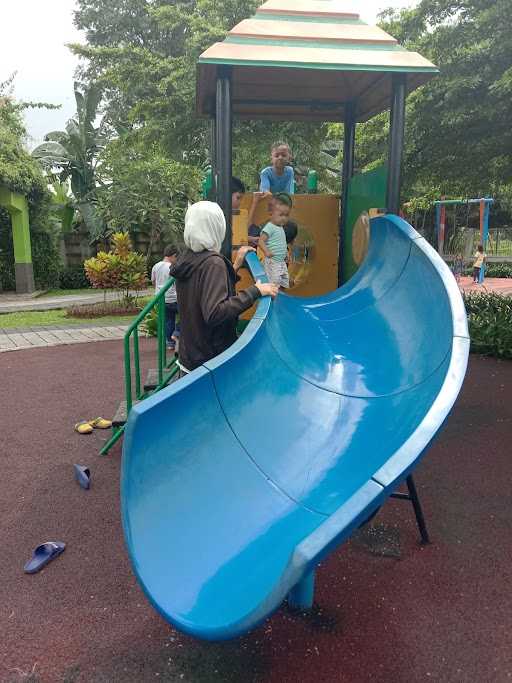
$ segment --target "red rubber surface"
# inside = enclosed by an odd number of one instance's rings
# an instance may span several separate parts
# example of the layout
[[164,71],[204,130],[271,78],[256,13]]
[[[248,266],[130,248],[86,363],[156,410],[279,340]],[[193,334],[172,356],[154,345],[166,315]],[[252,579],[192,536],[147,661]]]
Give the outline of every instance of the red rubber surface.
[[[90,436],[77,435],[72,428],[79,419],[111,416],[122,394],[122,345],[117,341],[0,354],[0,372],[4,389],[1,408],[2,466],[0,505],[0,682],[28,680],[22,674],[36,673],[29,681],[97,683],[154,681],[315,683],[404,682],[499,682],[512,680],[512,487],[512,363],[472,357],[464,390],[441,436],[415,475],[433,544],[420,548],[411,507],[407,502],[390,501],[373,521],[374,526],[341,548],[319,569],[316,596],[318,604],[311,616],[290,613],[285,607],[260,629],[241,640],[222,644],[199,643],[174,632],[150,607],[133,578],[125,551],[119,519],[118,480],[120,445],[103,459],[97,453],[111,432],[96,431]],[[23,575],[23,565],[38,542],[61,539],[67,543],[66,552],[36,576]],[[92,490],[84,491],[74,481],[72,464],[89,464],[92,474]]]

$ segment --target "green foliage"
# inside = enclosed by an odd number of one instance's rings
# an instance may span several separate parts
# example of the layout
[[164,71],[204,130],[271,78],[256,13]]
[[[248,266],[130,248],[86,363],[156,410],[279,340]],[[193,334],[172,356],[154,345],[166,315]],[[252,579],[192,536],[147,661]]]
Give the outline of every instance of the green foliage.
[[196,167],[178,162],[164,155],[158,146],[145,149],[137,145],[131,146],[129,140],[121,139],[109,144],[102,158],[101,171],[102,177],[111,181],[99,194],[99,207],[110,229],[127,229],[131,231],[142,231],[150,235],[149,253],[154,241],[162,237],[168,240],[175,238],[183,225],[185,212],[189,201],[199,200],[200,173]]
[[79,266],[71,266],[61,269],[59,275],[59,287],[62,289],[69,289],[73,290],[86,288],[90,286],[89,281],[85,273],[83,265]]
[[[28,199],[32,253],[36,286],[40,288],[55,286],[58,282],[58,275],[60,264],[60,257],[49,214],[50,204],[50,195],[46,186],[46,180],[38,163],[29,155],[24,146],[25,130],[21,113],[29,104],[16,102],[12,96],[12,78],[0,85],[0,183],[13,191],[25,195]],[[5,290],[15,290],[15,274],[11,222],[9,214],[4,209],[0,209],[0,282]]]
[[[485,271],[485,276],[491,278],[512,278],[512,263],[487,263]],[[473,274],[473,268],[474,267],[470,266],[464,269],[464,274],[472,276]]]
[[[407,122],[404,161],[405,196],[483,196],[491,194],[505,199],[512,196],[512,157],[508,151],[512,148],[512,131],[509,124],[512,114],[511,64],[512,36],[509,29],[510,3],[506,0],[475,0],[468,2],[461,0],[422,0],[416,8],[398,11],[390,10],[383,14],[381,25],[409,49],[418,51],[439,66],[440,74],[410,96],[407,103]],[[390,116],[383,114],[360,127],[358,162],[364,167],[379,158],[385,159]]]
[[146,316],[142,322],[139,329],[147,337],[156,337],[158,333],[158,312],[156,308],[153,308]]
[[72,192],[76,200],[76,206],[79,210],[93,240],[99,240],[104,234],[104,224],[96,209],[97,197],[96,165],[98,157],[107,140],[104,122],[97,128],[95,122],[101,97],[101,90],[95,84],[83,89],[75,82],[74,89],[77,111],[76,117],[67,122],[65,131],[52,131],[45,136],[45,142],[34,149],[32,154],[50,174],[57,171],[61,184],[70,178]]
[[144,256],[133,251],[128,233],[119,232],[112,235],[113,250],[106,252],[99,252],[96,257],[90,258],[84,262],[84,267],[87,277],[94,288],[118,290],[121,294],[123,304],[129,305],[133,299],[130,292],[143,290],[147,283],[146,264]]
[[[33,262],[35,284],[38,289],[44,289],[59,286],[60,255],[57,243],[51,234],[45,230],[31,229],[32,258]],[[11,224],[7,212],[0,210],[0,282],[4,290],[15,290],[15,272]]]
[[495,356],[501,358],[512,359],[512,298],[499,295],[495,293],[465,293],[464,298],[468,318],[471,343],[471,350],[476,353]]
[[[119,149],[128,148],[124,158],[129,166],[131,153],[142,154],[141,150],[151,150],[156,156],[195,166],[198,173],[202,173],[209,162],[209,126],[195,115],[196,63],[200,54],[213,43],[224,39],[226,34],[236,23],[251,15],[260,4],[259,0],[230,0],[220,3],[216,0],[159,0],[149,3],[144,0],[112,0],[107,6],[100,0],[79,0],[75,16],[77,27],[85,31],[88,45],[72,45],[74,52],[90,60],[83,77],[99,84],[104,93],[106,116],[119,137]],[[295,157],[295,166],[319,169],[322,188],[329,182],[320,149],[328,126],[313,124],[260,122],[235,122],[233,136],[234,170],[252,189],[256,188],[259,170],[270,162],[270,143],[279,138],[290,141]],[[171,188],[174,196],[177,188]]]
[[485,273],[486,277],[497,278],[512,278],[512,263],[491,263],[486,265],[486,271]]
[[41,231],[31,232],[32,255],[34,272],[34,280],[38,289],[44,289],[58,287],[61,266],[59,249],[53,237],[47,232]]
[[22,110],[28,105],[14,101],[12,94],[12,78],[0,84],[0,185],[5,186],[11,190],[26,195],[32,205],[36,204],[47,196],[46,182],[39,166],[26,150],[23,143],[26,135],[22,117]]

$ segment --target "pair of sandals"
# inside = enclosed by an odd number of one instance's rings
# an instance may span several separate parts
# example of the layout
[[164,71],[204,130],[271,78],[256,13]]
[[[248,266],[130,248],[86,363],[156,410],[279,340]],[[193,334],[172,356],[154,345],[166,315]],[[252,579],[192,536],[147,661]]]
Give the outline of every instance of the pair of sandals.
[[[28,574],[35,574],[45,567],[49,562],[57,557],[65,551],[66,543],[59,541],[48,541],[41,544],[34,549],[32,556],[24,565],[24,572]],[[74,466],[75,477],[78,483],[83,489],[90,489],[90,479],[91,475],[90,470],[87,466],[76,464]]]
[[84,420],[77,423],[74,428],[79,434],[91,434],[95,428],[98,429],[108,429],[112,427],[112,422],[109,420],[100,417],[90,420]]

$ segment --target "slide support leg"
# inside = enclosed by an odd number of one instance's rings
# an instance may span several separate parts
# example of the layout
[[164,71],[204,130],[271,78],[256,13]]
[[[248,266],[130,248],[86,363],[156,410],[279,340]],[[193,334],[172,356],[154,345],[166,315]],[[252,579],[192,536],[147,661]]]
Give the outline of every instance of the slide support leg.
[[409,475],[406,480],[408,490],[408,494],[399,492],[391,494],[391,498],[406,500],[409,500],[412,504],[421,538],[421,543],[425,545],[430,543],[430,539],[428,533],[425,520],[415,484],[412,475]]
[[288,603],[290,607],[303,610],[310,609],[313,605],[314,594],[315,572],[313,571],[308,574],[298,583],[293,588],[288,595]]

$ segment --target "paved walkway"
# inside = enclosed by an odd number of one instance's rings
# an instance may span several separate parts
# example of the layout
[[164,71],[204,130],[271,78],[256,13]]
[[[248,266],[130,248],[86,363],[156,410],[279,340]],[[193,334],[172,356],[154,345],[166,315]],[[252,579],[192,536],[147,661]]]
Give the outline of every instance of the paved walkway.
[[16,328],[0,330],[0,353],[38,347],[51,347],[55,346],[118,339],[122,339],[129,325],[107,325],[99,323],[95,325],[56,326],[24,328]]
[[[73,305],[90,304],[103,302],[105,296],[104,291],[99,291],[83,292],[71,295],[55,296],[34,296],[34,294],[19,295],[11,292],[7,293],[0,293],[0,313],[59,309],[66,308]],[[107,292],[106,301],[113,301],[119,299],[119,294],[114,292]],[[154,293],[154,289],[147,289],[138,293],[139,297],[151,295]]]
[[483,285],[474,285],[471,277],[462,277],[459,284],[461,289],[466,292],[486,292],[484,291],[498,293],[504,295],[512,295],[512,279],[508,278],[485,278]]

